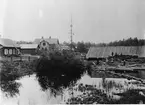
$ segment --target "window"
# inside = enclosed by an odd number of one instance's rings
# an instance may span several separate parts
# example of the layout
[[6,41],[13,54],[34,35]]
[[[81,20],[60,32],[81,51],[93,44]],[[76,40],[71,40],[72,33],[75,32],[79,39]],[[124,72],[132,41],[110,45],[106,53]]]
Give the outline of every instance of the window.
[[44,42],[43,45],[44,46],[47,44]]
[[17,50],[17,54],[19,55],[20,54],[20,50],[18,48]]
[[4,49],[4,54],[7,55],[8,55],[8,49]]
[[12,55],[12,49],[9,49],[9,54]]
[[13,54],[16,54],[16,52],[14,48],[13,50]]

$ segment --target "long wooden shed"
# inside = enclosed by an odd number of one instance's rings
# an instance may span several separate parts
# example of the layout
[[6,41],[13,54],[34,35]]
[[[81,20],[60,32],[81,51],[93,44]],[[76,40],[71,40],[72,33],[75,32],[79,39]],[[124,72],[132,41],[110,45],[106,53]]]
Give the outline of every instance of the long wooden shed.
[[136,55],[140,57],[145,57],[145,46],[108,46],[106,47],[91,47],[88,52],[86,56],[86,58],[105,58],[109,56],[111,56],[112,53],[116,54],[114,53],[125,55]]

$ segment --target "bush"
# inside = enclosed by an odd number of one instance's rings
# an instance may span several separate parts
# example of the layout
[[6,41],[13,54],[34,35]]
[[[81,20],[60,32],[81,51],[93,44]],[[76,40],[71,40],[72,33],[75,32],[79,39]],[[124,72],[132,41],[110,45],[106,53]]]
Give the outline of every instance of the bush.
[[77,81],[86,70],[84,64],[81,60],[77,59],[73,56],[76,56],[72,53],[66,51],[60,52],[56,51],[49,54],[49,58],[46,54],[46,57],[44,56],[39,59],[36,69],[36,75],[41,86],[43,90],[50,88],[57,90],[61,90],[61,88],[66,87],[75,83],[75,81]]
[[19,62],[17,61],[12,62],[10,61],[1,61],[0,64],[1,62],[0,78],[0,84],[1,90],[5,93],[7,93],[4,95],[9,96],[13,96],[19,93],[19,92],[18,88],[20,87],[20,83],[18,83],[14,80],[17,80],[22,77],[26,75],[29,75],[34,73],[35,69],[34,66],[35,68],[35,62],[37,61],[30,61],[32,62],[26,61]]
[[8,95],[13,96],[17,94],[15,93],[19,93],[18,87],[19,89],[20,84],[15,82],[15,80],[19,78],[20,76],[18,72],[18,70],[15,66],[19,64],[17,62],[15,65],[12,63],[8,61],[3,61],[1,62],[2,64],[0,74],[1,78],[0,79],[0,85],[1,89],[5,94],[6,92],[6,96],[10,96]]

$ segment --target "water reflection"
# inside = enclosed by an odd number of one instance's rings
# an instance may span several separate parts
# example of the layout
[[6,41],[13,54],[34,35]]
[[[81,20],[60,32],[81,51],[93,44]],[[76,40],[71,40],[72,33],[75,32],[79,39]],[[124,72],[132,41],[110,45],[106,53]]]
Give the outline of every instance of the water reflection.
[[19,87],[22,85],[20,84],[21,83],[14,81],[20,77],[17,71],[18,71],[17,68],[13,67],[15,66],[13,65],[9,62],[6,62],[4,60],[1,66],[0,77],[0,85],[1,89],[5,94],[8,98],[10,96],[12,97],[18,94],[19,92]]
[[[0,104],[2,105],[5,104],[10,103],[9,105],[31,105],[35,105],[39,104],[43,105],[52,104],[66,103],[70,99],[73,97],[77,97],[82,95],[84,96],[86,95],[94,89],[95,93],[93,96],[98,96],[98,99],[101,99],[102,96],[104,96],[103,100],[108,100],[108,96],[111,95],[114,97],[110,97],[116,99],[122,97],[119,93],[122,93],[130,89],[145,89],[145,86],[140,87],[136,85],[139,83],[133,84],[137,81],[133,81],[121,78],[105,78],[105,80],[102,79],[104,78],[91,78],[86,74],[82,76],[80,80],[78,80],[74,86],[69,86],[68,88],[64,89],[61,90],[61,93],[59,93],[55,96],[52,94],[50,88],[49,88],[44,91],[42,91],[42,87],[41,87],[37,77],[35,76],[37,75],[25,76],[25,77],[21,79],[16,81],[22,84],[22,86],[18,88],[19,90],[19,95],[16,96],[18,97],[10,98],[6,98],[2,97],[1,100]],[[81,90],[81,86],[84,87],[88,87],[83,90]],[[101,100],[98,102],[102,102]],[[95,99],[95,97],[94,98],[91,99]],[[105,101],[104,101],[104,102],[108,103]],[[131,84],[126,84],[129,83]],[[117,85],[112,85],[115,84]],[[72,93],[73,91],[73,95]],[[91,92],[90,95],[91,96]]]
[[40,85],[44,91],[48,89],[50,89],[54,95],[56,95],[58,91],[59,94],[62,90],[62,89],[67,88],[67,87],[73,85],[80,77],[81,79],[81,75],[87,70],[84,67],[83,63],[79,60],[73,59],[74,60],[70,59],[62,59],[62,58],[58,60],[57,59],[53,59],[49,60],[44,58],[45,59],[41,59],[37,66],[36,72],[36,76],[38,79]]
[[[108,104],[121,103],[119,104],[128,103],[133,103],[131,104],[139,103],[139,101],[141,101],[145,102],[145,85],[139,85],[142,84],[134,80],[129,80],[122,78],[91,78],[87,75],[84,75],[77,83],[78,85],[74,87],[73,91],[75,94],[73,97],[68,100],[68,103],[75,104],[81,104],[79,103],[88,104],[92,104],[95,102],[104,104]],[[96,99],[101,99],[104,101],[98,100]],[[133,99],[134,99],[134,101],[130,101]],[[139,93],[142,92],[142,95]],[[133,83],[135,82],[136,84]],[[96,93],[95,95],[93,94]],[[124,95],[119,95],[122,94]]]
[[79,87],[79,84],[90,85],[94,86],[95,88],[100,89],[109,96],[112,96],[110,97],[117,99],[121,97],[118,96],[114,94],[116,93],[120,93],[130,90],[135,89],[139,89],[143,90],[145,89],[145,85],[144,85],[141,83],[135,80],[128,80],[124,78],[91,78],[87,75],[84,75],[77,83]]
[[59,95],[58,95],[55,97],[52,95],[49,89],[45,91],[42,91],[41,87],[38,82],[36,76],[37,75],[32,75],[29,77],[30,76],[26,76],[19,80],[16,81],[22,84],[21,88],[20,86],[19,89],[19,95],[18,95],[15,97],[7,98],[5,97],[3,92],[1,90],[0,93],[0,105],[6,105],[4,104],[9,105],[48,105],[49,103],[52,104],[56,104],[61,102],[62,101],[62,97]]
[[[90,100],[89,103],[91,103],[95,100],[98,100],[99,103],[104,103],[102,102],[108,103],[115,102],[111,100],[114,99],[118,99],[125,100],[130,95],[130,93],[133,97],[129,99],[133,99],[135,95],[136,96],[140,97],[141,100],[144,96],[139,95],[139,92],[145,89],[145,85],[142,84],[134,80],[129,80],[122,78],[107,78],[105,74],[104,74],[103,78],[92,78],[86,74],[86,70],[84,67],[83,63],[77,60],[68,61],[54,60],[49,61],[48,59],[41,59],[37,66],[36,73],[33,75],[29,76],[25,76],[21,78],[18,74],[17,69],[9,65],[5,65],[0,73],[1,73],[0,83],[1,89],[0,96],[2,96],[2,100],[0,100],[0,104],[5,104],[10,103],[10,105],[14,104],[23,105],[31,105],[42,104],[40,105],[50,104],[65,103],[70,102],[69,100],[73,99],[73,101],[78,102],[82,100],[83,99],[82,103],[87,103],[86,100]],[[16,97],[9,98],[5,98],[3,97],[3,92],[7,95],[13,96],[15,95]],[[79,101],[76,101],[75,97],[78,97]],[[131,92],[127,93],[127,92],[131,90]],[[122,100],[120,103],[123,102]],[[138,90],[140,91],[135,91]]]

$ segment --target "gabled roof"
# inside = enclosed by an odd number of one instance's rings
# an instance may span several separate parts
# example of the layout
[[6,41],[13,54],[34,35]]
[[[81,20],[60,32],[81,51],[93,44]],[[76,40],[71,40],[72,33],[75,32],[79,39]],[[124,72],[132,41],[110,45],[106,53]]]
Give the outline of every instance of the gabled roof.
[[128,55],[138,55],[140,57],[145,57],[145,46],[118,46],[114,47],[91,47],[88,52],[86,56],[88,58],[98,58],[111,56],[112,52],[115,54],[115,53],[119,54]]
[[36,49],[38,45],[39,44],[20,44],[21,49]]
[[2,38],[0,38],[0,45],[4,46],[5,47],[21,47],[17,44],[16,43],[16,42],[10,39]]
[[43,39],[35,39],[34,42],[36,44],[38,44],[43,40],[47,41],[49,44],[59,44],[59,43],[58,39],[54,38],[47,38]]

